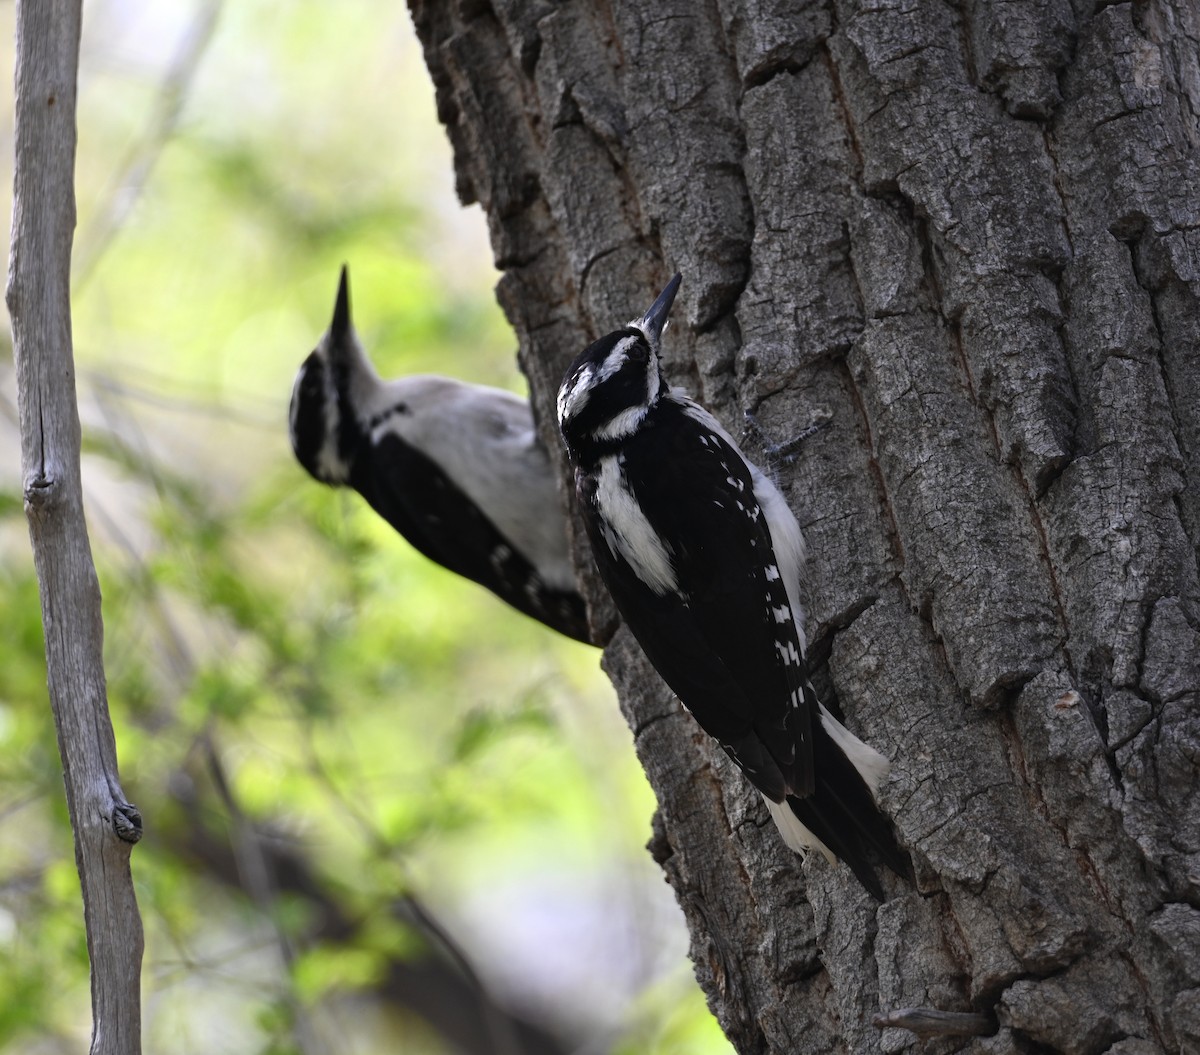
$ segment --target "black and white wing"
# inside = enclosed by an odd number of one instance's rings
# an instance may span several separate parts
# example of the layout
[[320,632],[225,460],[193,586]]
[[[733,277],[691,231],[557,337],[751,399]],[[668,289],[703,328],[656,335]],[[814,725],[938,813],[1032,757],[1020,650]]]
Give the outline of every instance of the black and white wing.
[[349,482],[387,522],[425,556],[452,571],[487,588],[516,609],[577,640],[590,644],[584,600],[575,592],[549,588],[532,565],[436,463],[397,436],[385,433],[363,449],[353,465]]

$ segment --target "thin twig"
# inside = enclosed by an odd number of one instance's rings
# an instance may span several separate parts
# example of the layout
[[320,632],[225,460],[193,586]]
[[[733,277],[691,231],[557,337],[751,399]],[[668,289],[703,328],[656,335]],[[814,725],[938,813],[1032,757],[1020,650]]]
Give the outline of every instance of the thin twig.
[[260,837],[253,824],[243,813],[228,781],[212,735],[209,731],[202,737],[201,746],[211,779],[228,812],[233,828],[233,845],[243,885],[274,928],[276,941],[285,970],[287,1003],[293,1017],[295,1040],[301,1051],[313,1055],[320,1051],[329,1050],[329,1045],[324,1038],[320,1038],[314,1024],[291,984],[291,973],[298,956],[295,944],[283,925],[276,910],[276,894],[267,858],[260,843]]
[[156,164],[177,125],[192,83],[214,31],[223,0],[203,0],[167,69],[144,135],[131,149],[117,175],[102,207],[80,237],[71,286],[75,292],[80,291],[95,272],[95,268],[141,196]]
[[354,820],[369,842],[399,870],[405,889],[403,896],[404,903],[411,911],[420,928],[439,945],[476,992],[495,1055],[519,1055],[520,1048],[512,1020],[496,1003],[488,988],[474,967],[469,956],[447,929],[413,893],[415,886],[404,860],[396,855],[394,847],[360,809],[351,797],[345,794],[328,772],[316,751],[312,737],[307,737],[309,769],[341,805],[346,814]]

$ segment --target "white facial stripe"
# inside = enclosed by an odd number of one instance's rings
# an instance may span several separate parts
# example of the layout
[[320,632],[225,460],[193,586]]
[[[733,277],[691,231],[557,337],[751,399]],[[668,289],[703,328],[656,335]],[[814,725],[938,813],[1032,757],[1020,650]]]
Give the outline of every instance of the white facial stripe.
[[325,479],[331,481],[345,481],[349,478],[350,465],[341,457],[338,445],[338,438],[341,416],[337,391],[332,381],[332,366],[327,366],[323,373],[325,384],[326,410],[326,432],[318,459],[318,463]]
[[[316,454],[316,471],[319,478],[327,483],[344,483],[349,479],[350,466],[341,455],[338,442],[341,415],[337,391],[331,379],[331,367],[323,357],[320,367],[324,401],[324,431],[319,449]],[[296,382],[298,386],[302,377]]]
[[[657,351],[659,341],[658,336],[652,335],[644,324],[644,319],[640,318],[628,322],[628,328],[635,329],[641,333],[650,350],[650,354],[646,369],[647,384],[646,397],[646,406],[654,405],[660,385],[658,356]],[[619,342],[614,351],[625,350],[638,341],[637,336],[631,336]],[[619,365],[624,362],[625,356],[621,356]]]
[[647,376],[647,404],[652,403],[659,387],[657,356],[654,351],[655,342],[642,330],[644,336],[640,338],[636,335],[630,335],[619,340],[604,361],[599,374],[599,381],[604,381],[618,373],[629,361],[630,352],[641,340],[645,340],[651,350],[646,366]]
[[557,401],[557,414],[560,425],[579,414],[586,405],[590,397],[590,391],[593,374],[592,366],[586,366],[569,385],[564,384],[560,389]]
[[628,353],[639,339],[633,335],[620,339],[606,357],[599,373],[599,382],[607,380],[618,372],[624,365],[628,359]]
[[[560,388],[557,403],[558,420],[561,425],[575,417],[588,405],[592,391],[617,375],[631,362],[631,352],[644,338],[635,333],[620,338],[598,366],[588,365],[568,384]],[[652,350],[645,364],[636,364],[639,369],[644,369],[646,377],[646,392],[643,404],[626,408],[594,432],[595,437],[606,440],[617,439],[632,434],[642,422],[648,410],[656,401],[660,385],[657,356]]]

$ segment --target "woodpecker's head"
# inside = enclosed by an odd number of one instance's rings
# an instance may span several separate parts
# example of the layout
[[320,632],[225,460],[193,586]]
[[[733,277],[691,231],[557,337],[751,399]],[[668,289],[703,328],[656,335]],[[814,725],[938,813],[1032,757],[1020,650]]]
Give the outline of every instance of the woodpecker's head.
[[565,441],[572,452],[579,452],[582,447],[615,443],[633,434],[657,402],[670,389],[660,371],[660,343],[682,276],[677,273],[644,315],[593,343],[579,355],[566,372],[557,397],[558,421]]
[[362,437],[354,407],[363,390],[378,385],[378,380],[358,340],[351,321],[348,270],[343,265],[331,325],[302,365],[295,381],[289,411],[289,432],[294,453],[303,467],[319,481],[336,485],[347,483],[357,447]]

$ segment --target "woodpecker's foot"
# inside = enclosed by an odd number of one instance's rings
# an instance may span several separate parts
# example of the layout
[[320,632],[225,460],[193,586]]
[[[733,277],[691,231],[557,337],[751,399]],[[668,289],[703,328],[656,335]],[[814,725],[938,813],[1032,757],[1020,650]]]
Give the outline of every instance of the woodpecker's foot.
[[786,465],[792,464],[803,443],[812,436],[830,426],[833,420],[832,413],[827,410],[818,411],[816,421],[791,438],[779,444],[762,443],[767,437],[753,412],[748,410],[743,413],[746,424],[746,433],[754,435],[761,444],[764,455],[771,461],[780,461]]

